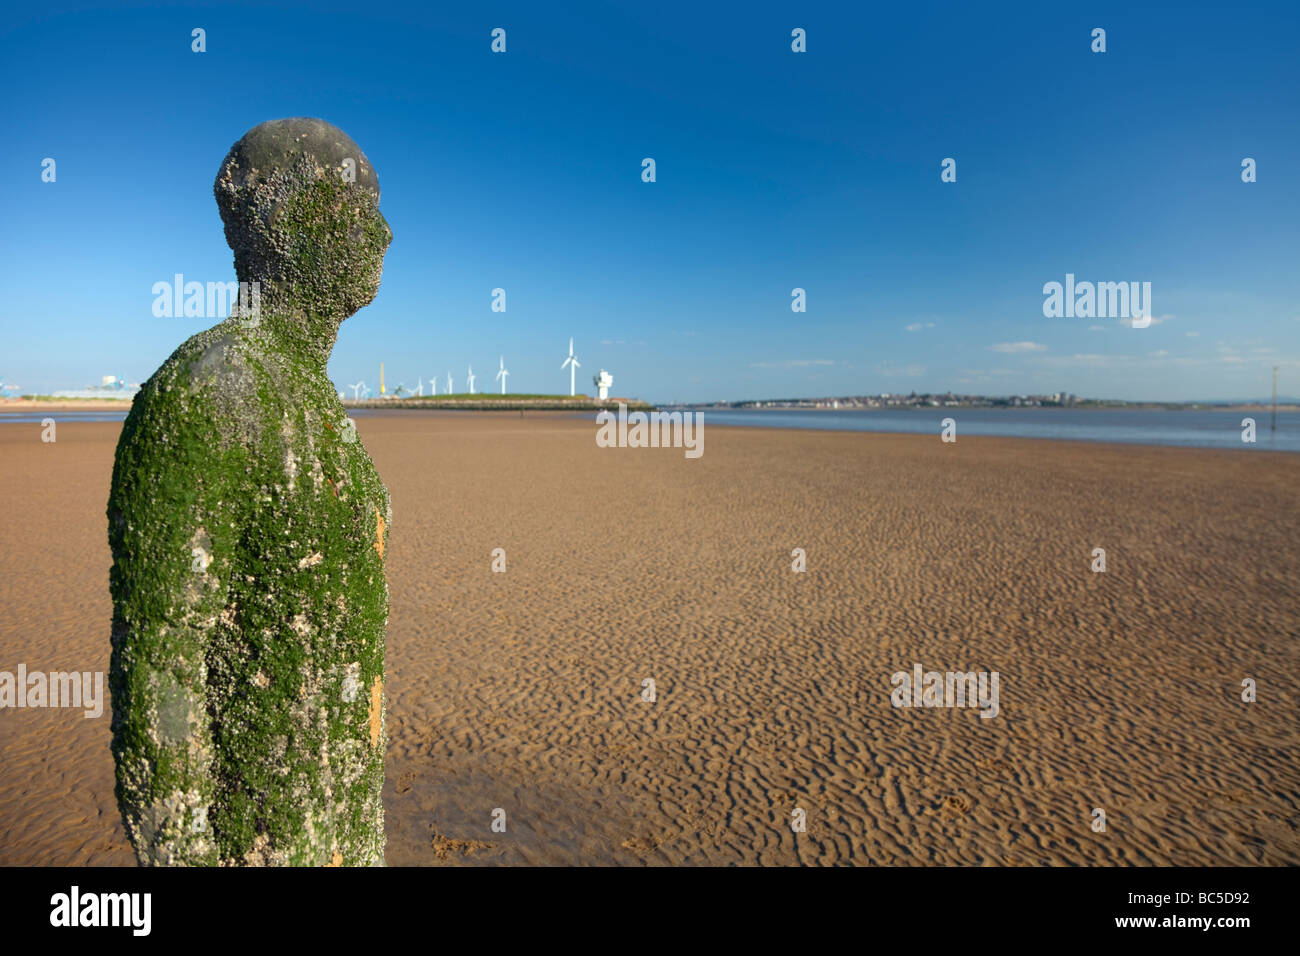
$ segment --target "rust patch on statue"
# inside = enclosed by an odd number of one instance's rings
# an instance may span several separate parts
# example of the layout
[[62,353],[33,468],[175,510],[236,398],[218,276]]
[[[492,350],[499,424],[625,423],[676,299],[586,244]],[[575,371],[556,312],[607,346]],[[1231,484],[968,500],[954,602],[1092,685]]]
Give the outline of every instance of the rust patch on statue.
[[369,722],[370,734],[370,742],[372,747],[377,746],[380,738],[382,723],[382,693],[383,683],[381,677],[376,676],[370,690]]
[[380,558],[384,557],[385,546],[384,545],[385,522],[378,508],[376,506],[375,511],[377,523],[376,537],[374,546]]

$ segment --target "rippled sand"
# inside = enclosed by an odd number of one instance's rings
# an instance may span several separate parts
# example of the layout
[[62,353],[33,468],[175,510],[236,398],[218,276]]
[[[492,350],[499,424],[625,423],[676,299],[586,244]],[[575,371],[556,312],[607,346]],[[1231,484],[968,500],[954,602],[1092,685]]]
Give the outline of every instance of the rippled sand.
[[[560,416],[415,413],[358,418],[359,431],[394,496],[390,547],[388,862],[393,865],[546,863],[855,864],[1299,864],[1300,735],[1294,677],[1300,672],[1300,457],[1248,450],[1229,452],[964,437],[951,446],[929,437],[707,427],[704,457],[688,461],[680,449],[598,449],[594,424]],[[40,443],[40,425],[0,424],[0,670],[107,670],[110,609],[104,509],[119,425],[65,423],[54,446]],[[133,864],[113,799],[109,717],[89,721],[73,711],[1,710],[0,715],[0,864]],[[1001,711],[892,708],[890,675],[920,662],[927,670],[998,670]],[[1092,548],[1106,548],[1107,572],[1091,573]],[[1259,701],[1241,702],[1241,680],[1257,680]],[[807,572],[791,571],[791,549],[807,551]],[[507,572],[492,572],[492,549],[505,548]],[[807,833],[791,832],[794,809],[806,811]],[[1106,832],[1092,831],[1093,808],[1106,811]],[[655,680],[657,701],[641,700],[643,679]],[[505,810],[506,833],[491,830],[494,809]]]

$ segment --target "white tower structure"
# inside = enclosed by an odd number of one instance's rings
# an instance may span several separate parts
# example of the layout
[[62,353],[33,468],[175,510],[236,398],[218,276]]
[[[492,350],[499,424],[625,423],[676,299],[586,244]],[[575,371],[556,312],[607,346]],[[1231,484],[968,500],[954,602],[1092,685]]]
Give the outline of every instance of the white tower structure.
[[506,386],[506,378],[510,373],[505,369],[504,364],[503,356],[500,356],[499,370],[495,378],[499,379],[501,383],[501,394],[504,395]]
[[472,371],[472,365],[468,367],[468,390],[470,395],[474,394],[474,387],[475,377]]
[[603,401],[608,399],[609,388],[613,386],[613,376],[602,368],[598,375],[593,377],[593,382],[598,391],[598,398]]

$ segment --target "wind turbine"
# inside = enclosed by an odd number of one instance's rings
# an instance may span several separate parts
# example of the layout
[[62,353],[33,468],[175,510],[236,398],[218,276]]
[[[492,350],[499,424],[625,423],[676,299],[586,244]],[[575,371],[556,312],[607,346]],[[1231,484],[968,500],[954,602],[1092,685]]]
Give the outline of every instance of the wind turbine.
[[501,356],[499,370],[495,377],[501,381],[501,393],[503,396],[506,392],[506,378],[510,373],[505,369],[504,364],[503,356]]
[[468,390],[470,395],[474,394],[474,387],[475,377],[472,371],[472,365],[468,367]]
[[571,385],[570,396],[574,397],[576,393],[575,379],[576,369],[580,364],[574,355],[573,346],[574,339],[570,337],[569,355],[562,365],[562,369],[566,366],[570,366],[571,376]]
[[359,391],[364,388],[366,388],[364,381],[361,381],[357,383],[348,385],[348,387],[352,388],[354,393],[354,401],[358,399]]
[[415,393],[417,397],[423,397],[423,387],[422,378],[417,378],[417,389]]
[[430,396],[436,396],[437,381],[436,377],[431,377],[430,388]]
[[453,379],[449,370],[447,377],[447,394],[450,395],[453,393]]

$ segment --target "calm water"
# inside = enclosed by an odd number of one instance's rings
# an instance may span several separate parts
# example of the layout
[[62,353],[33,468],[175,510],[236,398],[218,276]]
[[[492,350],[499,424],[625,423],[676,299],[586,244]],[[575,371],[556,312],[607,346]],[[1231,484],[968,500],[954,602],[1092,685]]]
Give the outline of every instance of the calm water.
[[127,411],[70,411],[52,410],[48,411],[14,412],[0,411],[0,423],[33,423],[38,424],[46,418],[53,418],[56,423],[71,422],[124,422]]
[[[1300,452],[1300,412],[1278,412],[1276,433],[1269,432],[1269,412],[1137,410],[1043,409],[932,409],[918,410],[703,410],[705,423],[787,428],[939,434],[943,418],[955,418],[958,436],[975,435],[1207,447],[1250,451],[1261,449]],[[122,422],[126,411],[44,412],[0,413],[0,423],[38,424],[48,416],[59,422]],[[1252,445],[1241,441],[1243,417],[1255,418],[1258,440]],[[475,414],[458,411],[409,410],[384,414],[420,415]],[[371,410],[355,409],[353,417],[371,414]],[[547,413],[531,412],[529,418],[541,417]],[[567,417],[578,417],[571,413],[554,413]]]
[[[1269,432],[1270,412],[1239,412],[1215,410],[1147,410],[930,408],[922,410],[703,410],[705,423],[790,428],[941,434],[943,418],[951,417],[957,422],[957,436],[974,435],[1209,447],[1250,451],[1260,449],[1300,452],[1300,412],[1278,412],[1276,433]],[[1242,419],[1252,417],[1256,424],[1256,444],[1242,442]]]

